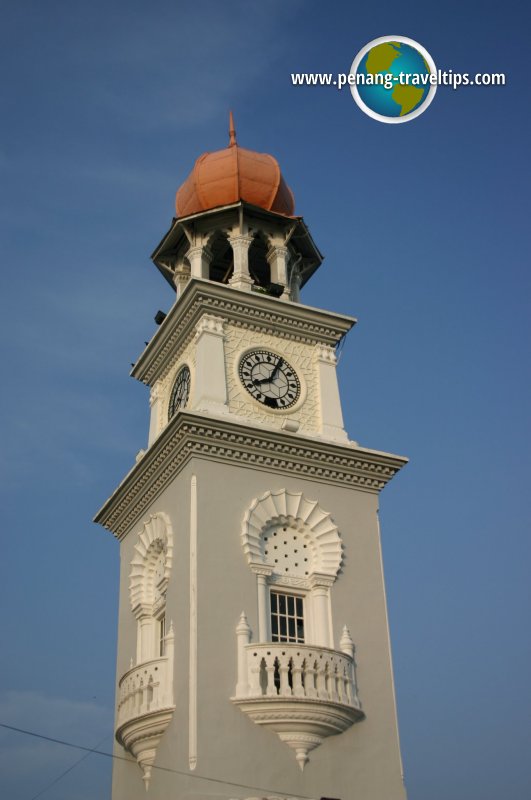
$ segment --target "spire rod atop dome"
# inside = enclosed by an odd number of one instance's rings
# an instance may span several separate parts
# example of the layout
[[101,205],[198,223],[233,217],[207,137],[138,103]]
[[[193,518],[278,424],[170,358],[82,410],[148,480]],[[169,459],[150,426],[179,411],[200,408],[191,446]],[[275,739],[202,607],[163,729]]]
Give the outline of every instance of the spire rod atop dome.
[[237,144],[236,137],[236,132],[234,124],[233,112],[229,110],[229,147],[235,146]]

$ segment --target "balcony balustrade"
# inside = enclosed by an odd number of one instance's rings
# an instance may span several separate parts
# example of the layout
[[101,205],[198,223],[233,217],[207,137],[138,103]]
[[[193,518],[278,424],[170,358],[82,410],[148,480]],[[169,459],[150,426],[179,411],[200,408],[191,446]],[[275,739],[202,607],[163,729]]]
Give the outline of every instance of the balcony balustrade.
[[143,780],[148,787],[158,744],[168,725],[175,709],[173,698],[173,666],[174,640],[173,627],[165,638],[166,655],[138,664],[127,671],[119,681],[116,732],[116,739],[124,748],[134,755],[143,771]]
[[269,643],[249,643],[250,629],[243,614],[238,627],[238,681],[233,702],[256,723],[267,727],[274,732],[296,752],[296,758],[302,770],[308,760],[308,753],[320,744],[325,737],[341,733],[364,716],[357,694],[352,638],[345,627],[340,644],[341,651],[305,644]]
[[123,675],[119,683],[117,722],[118,729],[131,720],[161,709],[174,706],[171,689],[171,682],[168,675],[168,658],[165,656],[137,665]]

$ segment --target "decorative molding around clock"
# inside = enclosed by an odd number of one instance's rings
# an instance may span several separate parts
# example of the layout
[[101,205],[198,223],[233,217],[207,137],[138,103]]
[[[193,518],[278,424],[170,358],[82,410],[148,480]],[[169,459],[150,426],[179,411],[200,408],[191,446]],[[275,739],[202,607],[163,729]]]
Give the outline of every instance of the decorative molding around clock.
[[279,430],[264,429],[220,418],[207,418],[200,414],[185,410],[174,417],[140,461],[135,465],[96,515],[95,521],[114,533],[119,539],[123,538],[154,500],[193,457],[246,466],[291,476],[298,475],[315,481],[354,488],[376,494],[407,462],[407,458],[350,445],[337,444]]
[[253,350],[269,350],[283,356],[296,371],[301,385],[300,395],[296,403],[289,408],[276,410],[270,409],[254,400],[241,383],[239,372],[239,366],[246,353],[250,351],[248,331],[228,324],[225,342],[225,354],[227,366],[227,382],[229,411],[244,419],[251,419],[266,425],[277,425],[280,429],[286,417],[298,421],[298,431],[315,434],[319,429],[319,400],[313,346],[303,343],[282,339],[277,335],[258,332],[253,335]]

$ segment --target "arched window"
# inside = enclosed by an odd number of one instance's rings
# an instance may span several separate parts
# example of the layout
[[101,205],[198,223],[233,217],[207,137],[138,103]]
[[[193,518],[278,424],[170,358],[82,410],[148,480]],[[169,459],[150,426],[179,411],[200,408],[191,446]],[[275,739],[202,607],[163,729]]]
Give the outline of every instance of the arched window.
[[271,284],[271,270],[267,258],[268,249],[270,245],[266,237],[259,231],[254,237],[248,253],[249,273],[254,282],[254,286],[269,291]]
[[329,513],[323,510],[316,501],[309,500],[301,493],[292,493],[284,489],[275,492],[271,491],[254,500],[244,517],[242,529],[242,544],[249,566],[256,576],[257,584],[259,627],[258,641],[310,644],[333,648],[332,617],[330,591],[341,565],[342,545],[338,530]]
[[220,231],[217,231],[209,238],[207,246],[211,254],[209,270],[209,280],[226,284],[233,275],[234,267],[234,257],[231,245],[226,234]]
[[130,599],[132,611],[137,620],[137,664],[165,654],[166,624],[166,593],[172,564],[173,544],[173,535],[169,518],[164,513],[158,513],[148,518],[138,536],[138,541],[135,547],[135,554],[131,563],[130,584]]

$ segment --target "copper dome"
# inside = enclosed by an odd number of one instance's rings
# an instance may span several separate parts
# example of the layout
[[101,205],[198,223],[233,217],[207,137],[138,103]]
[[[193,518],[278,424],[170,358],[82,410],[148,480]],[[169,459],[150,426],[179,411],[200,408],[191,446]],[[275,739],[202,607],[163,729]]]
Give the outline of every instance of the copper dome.
[[191,173],[178,190],[176,196],[176,213],[179,218],[243,200],[267,210],[290,216],[294,215],[294,196],[282,176],[278,162],[272,155],[259,153],[240,147],[236,142],[232,111],[230,115],[229,144],[225,149],[201,155],[197,160]]

